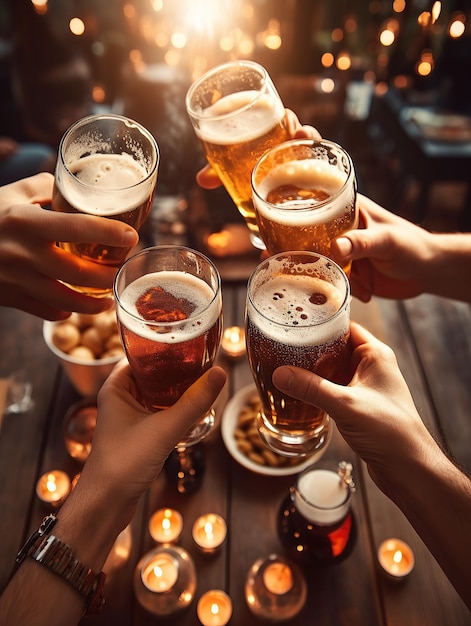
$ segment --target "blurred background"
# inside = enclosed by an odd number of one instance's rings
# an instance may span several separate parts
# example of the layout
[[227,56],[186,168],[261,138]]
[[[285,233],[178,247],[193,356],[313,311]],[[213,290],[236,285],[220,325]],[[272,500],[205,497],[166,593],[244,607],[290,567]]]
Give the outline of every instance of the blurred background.
[[[387,208],[436,230],[470,229],[471,133],[471,0],[276,0],[0,0],[0,75],[1,95],[0,134],[21,142],[36,141],[56,149],[63,132],[77,119],[89,113],[104,110],[127,114],[147,126],[154,134],[162,150],[158,189],[162,212],[169,211],[169,229],[186,229],[182,216],[189,206],[197,223],[201,196],[194,197],[194,175],[205,162],[186,115],[184,100],[190,82],[212,66],[233,58],[252,59],[267,67],[286,106],[293,109],[304,124],[312,124],[326,137],[343,145],[352,154],[358,177],[359,189]],[[239,219],[221,190],[203,196],[211,205],[218,204],[214,226]]]

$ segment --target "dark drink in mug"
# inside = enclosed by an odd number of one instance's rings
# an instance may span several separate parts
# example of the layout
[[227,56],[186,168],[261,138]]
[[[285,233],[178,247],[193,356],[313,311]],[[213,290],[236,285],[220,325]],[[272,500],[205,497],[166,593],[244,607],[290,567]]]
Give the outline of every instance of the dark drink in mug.
[[[337,144],[324,140],[312,140],[304,139],[287,142],[273,149],[262,157],[254,169],[252,177],[253,198],[260,234],[270,255],[291,250],[310,250],[329,256],[332,241],[341,235],[358,226],[358,211],[356,205],[356,185],[353,165],[348,154]],[[349,272],[350,267],[343,267],[345,271]]]
[[313,466],[300,474],[295,485],[290,488],[288,497],[282,503],[278,516],[278,534],[281,542],[293,558],[300,559],[306,563],[335,561],[347,554],[354,535],[354,520],[351,508],[351,499],[352,489],[336,471]]
[[347,382],[350,359],[350,318],[349,313],[350,291],[348,281],[340,267],[326,257],[311,253],[291,252],[277,255],[262,262],[249,279],[246,310],[246,339],[249,362],[262,404],[262,410],[257,422],[261,437],[274,451],[287,456],[308,456],[326,445],[330,428],[328,415],[320,409],[294,399],[278,390],[272,382],[273,370],[282,365],[293,365],[315,372],[321,376],[340,383]]
[[[67,131],[61,141],[56,169],[52,203],[52,210],[61,212],[94,215],[124,222],[139,230],[149,214],[155,189],[159,156],[157,144],[148,131],[128,118],[111,115],[95,115],[79,121]],[[62,248],[84,259],[111,267],[120,267],[130,251],[122,247],[105,246],[98,243],[80,243],[58,242]],[[78,290],[97,297],[108,296],[112,289],[103,290],[82,286],[73,286]]]

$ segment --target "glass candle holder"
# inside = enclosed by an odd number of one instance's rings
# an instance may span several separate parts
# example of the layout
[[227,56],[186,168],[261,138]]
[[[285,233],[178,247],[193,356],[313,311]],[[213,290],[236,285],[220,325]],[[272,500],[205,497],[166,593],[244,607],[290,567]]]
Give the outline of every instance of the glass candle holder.
[[61,505],[69,494],[71,489],[71,482],[69,476],[64,472],[60,470],[50,470],[42,475],[37,482],[36,487],[36,493],[38,498],[45,504],[56,508]]
[[71,457],[82,463],[86,461],[90,453],[97,419],[97,406],[95,400],[85,399],[74,404],[70,407],[65,416],[65,426],[64,431],[65,445],[68,452]]
[[229,621],[232,615],[233,608],[231,599],[223,590],[213,589],[208,591],[200,597],[197,606],[197,615],[199,620],[203,626],[225,626]]
[[178,541],[181,535],[183,528],[183,519],[181,514],[174,509],[166,508],[160,508],[151,517],[149,521],[149,533],[155,542],[164,544],[167,543],[174,543]]
[[219,549],[225,541],[227,533],[227,525],[223,517],[213,513],[201,515],[195,522],[192,529],[193,540],[196,544],[203,552],[212,553]]
[[273,622],[279,622],[291,619],[301,611],[305,604],[307,596],[307,585],[303,574],[298,566],[294,563],[282,556],[272,554],[268,558],[257,560],[252,566],[247,575],[245,586],[245,596],[247,604],[251,612],[261,619]]
[[169,616],[179,612],[189,606],[193,600],[196,587],[196,572],[194,563],[189,553],[177,546],[162,546],[150,551],[141,558],[135,570],[134,577],[134,589],[136,597],[142,607],[154,615],[159,616]]
[[278,533],[281,541],[291,556],[309,562],[316,561],[334,561],[348,555],[354,536],[354,519],[351,509],[351,495],[355,488],[351,475],[352,467],[350,463],[340,462],[337,471],[311,466],[299,475],[296,484],[290,488],[289,494],[282,504],[278,515]]
[[415,565],[415,559],[414,554],[410,546],[402,540],[395,538],[389,538],[382,542],[378,549],[378,560],[382,569],[391,580],[400,581],[405,579],[411,572]]

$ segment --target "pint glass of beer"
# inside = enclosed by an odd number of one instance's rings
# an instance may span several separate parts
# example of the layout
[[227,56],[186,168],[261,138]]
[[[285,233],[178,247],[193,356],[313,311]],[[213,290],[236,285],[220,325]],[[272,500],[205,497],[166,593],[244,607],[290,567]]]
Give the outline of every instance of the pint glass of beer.
[[342,269],[327,257],[311,252],[294,251],[282,253],[268,258],[260,263],[249,278],[246,305],[246,340],[249,363],[263,407],[257,419],[259,433],[267,445],[280,454],[287,456],[307,456],[319,451],[327,444],[331,420],[324,411],[294,399],[278,390],[271,381],[274,370],[281,365],[294,365],[314,372],[336,383],[347,383],[350,360],[350,288],[348,280]]
[[[310,250],[329,256],[331,241],[358,225],[358,212],[356,206],[356,183],[353,163],[347,152],[340,146],[328,140],[299,139],[286,142],[272,149],[259,160],[252,173],[253,200],[260,234],[270,255],[291,250]],[[344,270],[348,273],[350,268],[345,266]]]
[[[220,276],[214,264],[202,254],[189,248],[178,246],[164,245],[147,248],[126,260],[116,275],[114,289],[119,329],[126,354],[144,403],[148,409],[155,411],[169,407],[212,365],[219,346],[222,323],[222,301]],[[184,444],[189,445],[201,440],[214,425],[214,412],[201,419]]]
[[284,125],[284,106],[267,72],[262,66],[250,61],[241,60],[223,64],[207,72],[189,88],[186,98],[186,106],[196,134],[203,146],[208,161],[218,175],[247,224],[253,245],[261,249],[265,247],[259,236],[253,205],[250,181],[252,170],[256,162],[267,150],[289,138]]
[[[95,215],[126,222],[137,230],[142,226],[151,208],[157,177],[159,154],[157,143],[149,131],[131,119],[113,114],[99,114],[83,118],[66,131],[60,143],[55,175],[55,180],[51,210],[62,212]],[[99,244],[59,242],[61,247],[84,259],[115,268],[120,267],[130,251],[121,247],[104,246]],[[110,296],[113,289],[103,290],[73,285],[76,290],[98,297]]]

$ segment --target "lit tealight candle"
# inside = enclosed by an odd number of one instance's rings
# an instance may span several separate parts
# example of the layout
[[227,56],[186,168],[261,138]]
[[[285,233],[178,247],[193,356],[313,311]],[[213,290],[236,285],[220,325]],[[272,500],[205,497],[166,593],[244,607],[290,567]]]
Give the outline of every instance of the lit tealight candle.
[[172,543],[177,542],[182,532],[183,526],[183,519],[181,514],[176,510],[168,508],[163,508],[156,511],[151,517],[149,521],[149,533],[156,543]]
[[36,485],[36,493],[38,497],[42,502],[56,506],[62,503],[69,493],[71,488],[71,482],[69,477],[65,472],[58,470],[51,470],[40,477]]
[[237,326],[233,326],[225,329],[221,342],[221,348],[226,355],[233,358],[237,358],[243,355],[246,349],[245,336],[244,329]]
[[212,552],[219,548],[225,540],[227,532],[227,526],[225,520],[219,515],[211,513],[200,516],[194,523],[192,531],[192,535],[195,542],[203,551]]
[[262,576],[264,585],[270,593],[277,595],[283,595],[290,591],[293,587],[293,572],[288,564],[278,561],[274,561],[265,568]]
[[201,596],[197,605],[197,615],[200,621],[203,626],[225,626],[229,621],[232,615],[232,602],[229,596],[224,592],[220,590],[210,590]]
[[162,593],[171,590],[177,581],[178,577],[178,562],[169,554],[161,553],[145,564],[141,571],[141,579],[146,588],[155,593]]
[[395,579],[402,579],[408,575],[414,567],[415,560],[413,552],[409,545],[399,539],[391,538],[384,541],[380,546],[378,550],[378,559],[381,566],[385,572]]

